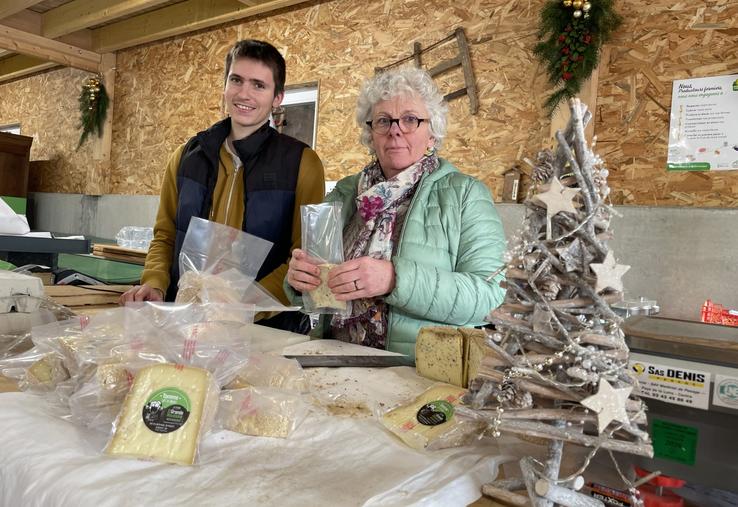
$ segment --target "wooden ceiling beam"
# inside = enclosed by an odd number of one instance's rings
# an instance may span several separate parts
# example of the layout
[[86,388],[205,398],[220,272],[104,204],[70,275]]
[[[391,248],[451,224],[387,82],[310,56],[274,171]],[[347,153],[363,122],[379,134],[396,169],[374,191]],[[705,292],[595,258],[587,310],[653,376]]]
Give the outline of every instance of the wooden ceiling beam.
[[4,25],[0,25],[0,47],[15,52],[44,59],[64,65],[93,72],[98,72],[100,68],[101,58],[100,54],[61,42],[49,39]]
[[0,60],[0,83],[20,78],[45,70],[59,66],[58,63],[31,56],[23,55],[14,55]]
[[18,13],[41,2],[41,0],[3,0],[0,4],[0,19],[6,18],[10,16]]
[[42,35],[48,38],[54,38],[89,27],[93,27],[147,9],[166,3],[168,0],[75,0],[50,10],[42,14]]
[[256,5],[248,6],[237,0],[189,0],[168,6],[105,26],[93,30],[93,48],[100,53],[110,52],[206,28],[306,2],[308,0],[251,0]]
[[[0,22],[3,25],[36,35],[41,35],[42,19],[41,14],[29,10],[25,10],[4,19]],[[57,38],[58,41],[87,50],[92,50],[92,45],[91,30],[83,29],[62,36]],[[0,49],[0,58],[7,56],[14,52]]]
[[[59,66],[59,63],[41,58],[37,56],[19,55],[14,55],[12,50],[0,49],[0,82],[16,79]],[[24,10],[2,20],[2,25],[10,27],[20,31],[36,35],[41,35],[42,18],[41,14],[28,10]],[[91,30],[81,30],[59,37],[59,41],[88,51],[92,48],[91,41]]]
[[25,10],[0,20],[1,24],[20,30],[39,35],[41,34],[41,14],[29,10]]

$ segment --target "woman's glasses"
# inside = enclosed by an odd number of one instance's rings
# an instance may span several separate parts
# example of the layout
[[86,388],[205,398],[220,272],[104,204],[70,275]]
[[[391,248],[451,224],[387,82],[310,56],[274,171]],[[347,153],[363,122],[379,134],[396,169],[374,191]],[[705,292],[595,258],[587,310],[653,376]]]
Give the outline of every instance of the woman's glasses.
[[408,134],[416,131],[421,123],[428,120],[423,118],[419,118],[413,115],[404,115],[399,118],[381,117],[374,120],[367,121],[366,124],[376,133],[382,135],[387,134],[390,130],[393,123],[397,123],[398,126],[401,132]]

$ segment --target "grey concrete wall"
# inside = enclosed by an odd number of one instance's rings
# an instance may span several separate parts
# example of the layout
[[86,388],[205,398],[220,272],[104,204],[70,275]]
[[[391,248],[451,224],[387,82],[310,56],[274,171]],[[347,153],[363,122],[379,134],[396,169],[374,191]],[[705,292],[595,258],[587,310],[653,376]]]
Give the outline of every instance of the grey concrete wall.
[[[708,298],[729,308],[738,308],[738,263],[733,256],[738,250],[738,209],[719,209],[659,207],[616,206],[614,210],[621,215],[613,218],[611,225],[614,236],[610,246],[618,263],[630,265],[631,269],[623,276],[626,298],[636,299],[641,296],[659,301],[662,316],[699,321],[701,304]],[[509,239],[520,229],[524,215],[524,206],[515,204],[497,204]]]
[[[738,308],[738,264],[732,256],[738,251],[738,209],[717,209],[619,206],[614,209],[622,216],[613,218],[612,227],[615,237],[610,243],[618,263],[631,265],[631,269],[623,278],[627,298],[645,297],[658,300],[662,316],[699,321],[699,309],[706,298],[731,308]],[[158,204],[158,196],[135,196],[107,195],[96,197],[68,194],[33,193],[31,197],[32,225],[35,229],[108,238],[113,238],[118,230],[125,225],[153,226]],[[518,204],[498,204],[507,237],[511,238],[519,229],[523,219],[524,207]]]
[[79,234],[104,238],[114,238],[116,233],[125,225],[153,227],[158,207],[159,196],[108,195],[96,196],[87,196],[79,194],[44,193],[30,193],[29,198],[29,218],[32,229],[69,234]]

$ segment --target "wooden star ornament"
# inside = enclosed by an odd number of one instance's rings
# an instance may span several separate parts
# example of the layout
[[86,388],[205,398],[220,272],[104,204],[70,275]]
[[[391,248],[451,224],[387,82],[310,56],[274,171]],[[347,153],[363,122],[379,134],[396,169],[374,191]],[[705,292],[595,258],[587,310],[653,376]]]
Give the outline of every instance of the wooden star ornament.
[[616,264],[612,251],[608,251],[603,263],[593,263],[589,265],[596,275],[596,284],[595,291],[598,293],[608,288],[621,292],[623,291],[622,276],[630,269],[630,265],[622,265]]
[[588,397],[580,402],[583,406],[592,410],[597,414],[598,424],[598,432],[601,433],[613,420],[627,424],[629,420],[625,406],[628,398],[634,386],[616,389],[605,379],[601,378],[597,394]]
[[538,203],[546,206],[547,212],[547,216],[549,219],[560,212],[567,212],[576,213],[576,209],[573,202],[573,198],[577,195],[579,189],[572,188],[563,186],[558,178],[554,177],[550,183],[549,189],[545,192],[533,196],[533,200]]

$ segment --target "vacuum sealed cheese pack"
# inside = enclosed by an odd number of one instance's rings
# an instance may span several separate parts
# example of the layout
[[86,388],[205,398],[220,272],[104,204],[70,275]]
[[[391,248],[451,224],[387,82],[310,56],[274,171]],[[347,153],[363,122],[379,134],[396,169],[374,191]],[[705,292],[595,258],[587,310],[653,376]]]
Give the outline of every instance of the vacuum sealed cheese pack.
[[266,387],[282,389],[299,393],[304,393],[308,391],[308,382],[304,371],[297,360],[273,355],[252,352],[246,364],[240,368],[234,380],[224,387],[228,389],[236,389],[250,387]]
[[301,206],[302,228],[302,247],[308,255],[313,263],[319,266],[321,284],[315,289],[302,295],[306,313],[333,314],[348,315],[351,311],[351,302],[336,300],[335,296],[328,286],[328,277],[330,270],[344,261],[343,231],[344,225],[342,217],[342,203],[338,202],[317,204]]
[[308,405],[299,394],[279,389],[250,387],[242,389],[223,391],[220,397],[220,403],[215,426],[247,435],[280,438],[287,438],[301,422],[305,417],[308,411]]
[[70,378],[69,373],[62,361],[62,357],[52,350],[45,347],[36,346],[31,349],[12,357],[0,360],[0,375],[16,381],[20,391],[46,392],[53,391],[57,386]]
[[432,450],[463,445],[471,441],[474,436],[480,434],[483,429],[483,423],[458,416],[455,409],[461,403],[461,399],[466,393],[465,389],[448,384],[438,383],[432,386],[413,400],[388,410],[380,416],[381,423],[410,447],[420,450],[425,449]]
[[218,406],[218,388],[210,372],[201,368],[165,363],[145,367],[138,372],[114,426],[113,435],[104,452],[113,456],[135,458],[187,465],[193,464],[197,457],[200,440],[212,424]]

